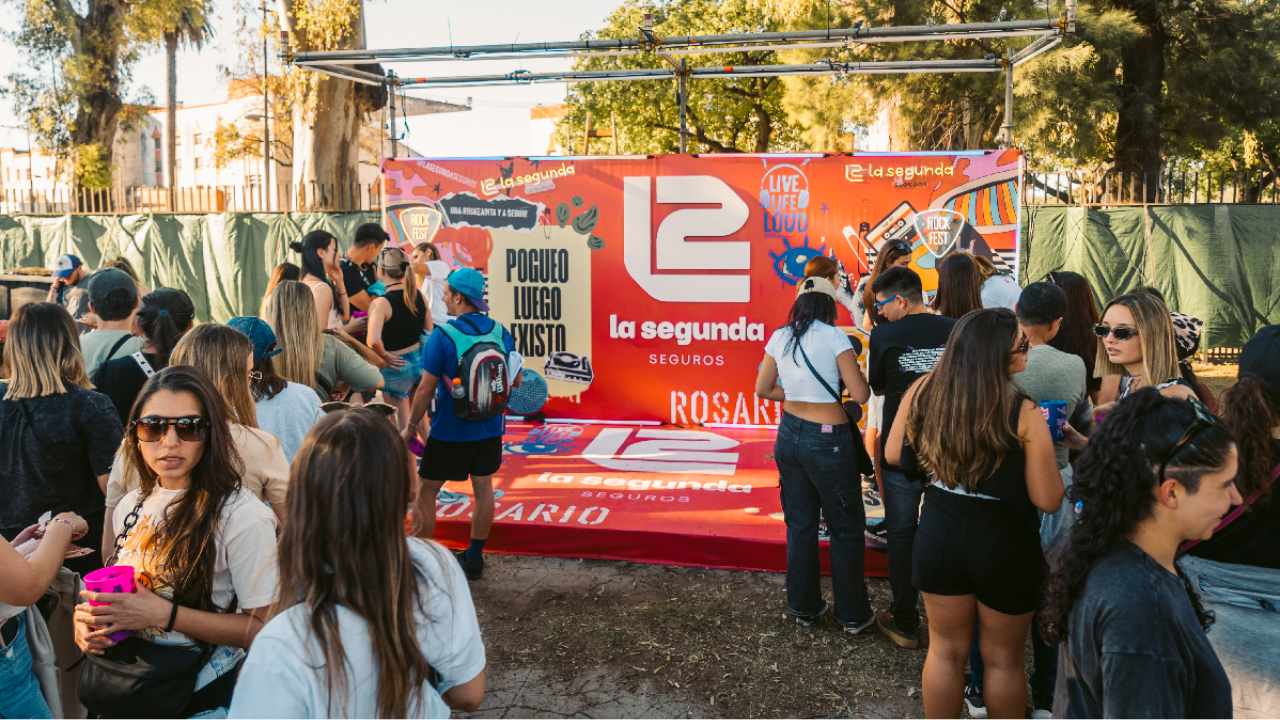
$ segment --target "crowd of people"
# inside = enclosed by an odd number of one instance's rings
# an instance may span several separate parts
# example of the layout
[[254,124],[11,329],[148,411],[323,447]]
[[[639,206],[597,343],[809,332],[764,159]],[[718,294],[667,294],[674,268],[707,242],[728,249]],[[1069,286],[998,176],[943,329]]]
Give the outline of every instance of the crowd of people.
[[[193,300],[177,288],[144,289],[126,261],[114,261],[89,274],[76,256],[58,257],[48,300],[18,307],[0,339],[0,479],[10,500],[0,506],[0,678],[0,717],[53,717],[74,701],[101,717],[437,717],[478,708],[485,692],[485,654],[468,582],[482,578],[505,428],[501,397],[521,383],[514,340],[488,312],[482,274],[448,267],[431,244],[396,249],[380,225],[359,227],[345,252],[333,234],[314,230],[292,245],[297,261],[274,268],[258,316],[198,324]],[[1280,467],[1280,325],[1263,328],[1240,352],[1239,380],[1219,401],[1193,372],[1203,322],[1169,310],[1159,291],[1143,286],[1099,306],[1083,276],[1061,271],[1021,288],[985,258],[956,251],[941,261],[931,303],[905,242],[890,242],[856,285],[833,258],[813,258],[785,323],[767,340],[756,395],[786,404],[774,445],[786,525],[788,609],[801,626],[817,626],[830,608],[820,587],[819,525],[829,531],[834,620],[850,636],[876,628],[902,649],[929,644],[921,684],[929,717],[1023,717],[1029,697],[1034,717],[1215,717],[1280,715],[1280,516],[1271,495]],[[449,481],[470,481],[474,505],[469,548],[452,555],[433,542],[437,503]],[[868,532],[887,544],[890,600],[873,608],[863,575]],[[57,688],[70,663],[48,677],[60,632],[83,655],[71,697]],[[872,532],[865,517],[862,478],[875,483],[886,513],[882,527]],[[866,359],[843,329],[842,306],[866,342]],[[71,572],[70,603],[45,602]],[[1030,635],[1034,670],[1028,679],[1023,654]],[[867,433],[856,427],[865,404]]]
[[[345,255],[332,234],[316,230],[292,245],[298,260],[275,268],[258,317],[236,317],[224,324],[197,322],[194,303],[182,289],[141,287],[128,264],[116,260],[90,273],[74,255],[56,259],[48,301],[21,305],[4,327],[0,387],[0,477],[9,499],[0,509],[0,564],[6,581],[0,589],[0,718],[75,715],[71,702],[100,717],[441,717],[478,707],[484,693],[485,652],[467,582],[483,574],[483,549],[493,518],[492,478],[501,461],[502,414],[488,398],[474,398],[469,348],[493,344],[511,354],[515,343],[502,325],[486,316],[484,276],[472,269],[449,270],[429,243],[404,252],[375,223],[359,227]],[[447,480],[473,482],[476,504],[471,548],[455,557],[432,542],[436,498]],[[57,621],[57,603],[45,602],[72,572],[65,624]],[[58,657],[58,633],[84,659]]]
[[[1195,375],[1191,360],[1199,348],[1202,321],[1170,310],[1156,288],[1140,287],[1107,301],[1100,316],[1090,284],[1078,273],[1058,271],[1021,289],[984,257],[954,251],[938,262],[938,286],[929,303],[907,242],[886,242],[870,274],[853,286],[837,262],[822,256],[810,260],[786,324],[770,337],[756,383],[757,396],[786,402],[775,445],[787,533],[788,608],[799,625],[813,626],[828,609],[820,591],[818,525],[829,526],[834,620],[849,634],[874,625],[899,647],[920,645],[922,598],[929,639],[921,686],[927,717],[1025,717],[1029,685],[1032,717],[1276,717],[1280,711],[1280,516],[1271,497],[1280,468],[1280,324],[1263,328],[1241,349],[1238,381],[1220,401]],[[891,599],[883,609],[869,606],[863,574],[864,536],[885,541]],[[884,507],[884,523],[870,528],[863,511],[862,478],[874,479]],[[841,303],[860,332],[851,337],[838,328]],[[867,398],[866,442],[855,426]],[[1034,671],[1027,677],[1024,653],[1030,635]]]

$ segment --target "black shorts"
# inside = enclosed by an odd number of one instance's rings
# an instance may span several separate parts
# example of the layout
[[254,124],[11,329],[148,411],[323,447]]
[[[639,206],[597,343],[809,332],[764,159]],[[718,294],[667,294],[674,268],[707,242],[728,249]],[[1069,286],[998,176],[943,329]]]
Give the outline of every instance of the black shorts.
[[501,466],[503,445],[501,436],[473,441],[455,442],[440,440],[433,436],[428,438],[419,466],[418,474],[422,479],[434,481],[465,481],[471,476],[490,476],[495,474]]
[[946,596],[974,595],[984,605],[1003,614],[1020,615],[1035,611],[1038,606],[1039,590],[1047,568],[1038,533],[1033,531],[1011,503],[999,500],[963,496],[934,487],[928,487],[925,492],[919,527],[914,544],[912,582],[921,592]]

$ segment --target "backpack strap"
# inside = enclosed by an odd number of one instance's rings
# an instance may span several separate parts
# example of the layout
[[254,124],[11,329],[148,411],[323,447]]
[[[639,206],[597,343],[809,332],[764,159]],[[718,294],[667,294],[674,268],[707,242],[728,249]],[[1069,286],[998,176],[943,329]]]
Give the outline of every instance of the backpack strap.
[[95,386],[100,385],[101,374],[103,366],[114,358],[117,351],[130,339],[135,336],[129,334],[119,339],[111,348],[103,360],[95,370],[93,375],[90,379]]
[[145,358],[142,352],[138,351],[131,355],[145,376],[149,379],[156,374],[156,372]]

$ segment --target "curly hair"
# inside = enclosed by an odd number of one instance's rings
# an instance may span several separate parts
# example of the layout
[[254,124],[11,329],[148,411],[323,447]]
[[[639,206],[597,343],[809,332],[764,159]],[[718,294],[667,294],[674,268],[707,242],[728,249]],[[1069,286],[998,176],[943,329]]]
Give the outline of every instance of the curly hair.
[[[1052,643],[1067,641],[1071,611],[1082,594],[1089,576],[1096,564],[1114,551],[1140,523],[1152,517],[1156,501],[1155,490],[1163,480],[1155,476],[1160,464],[1198,417],[1191,401],[1164,397],[1155,388],[1143,388],[1121,401],[1095,434],[1077,464],[1070,498],[1080,502],[1079,516],[1062,555],[1059,568],[1048,581],[1042,624],[1046,640]],[[1219,421],[1200,430],[1168,461],[1165,477],[1178,480],[1192,495],[1199,490],[1201,477],[1224,466],[1234,445],[1230,429]],[[1205,611],[1195,590],[1179,566],[1177,572],[1205,631],[1213,621],[1213,613]]]

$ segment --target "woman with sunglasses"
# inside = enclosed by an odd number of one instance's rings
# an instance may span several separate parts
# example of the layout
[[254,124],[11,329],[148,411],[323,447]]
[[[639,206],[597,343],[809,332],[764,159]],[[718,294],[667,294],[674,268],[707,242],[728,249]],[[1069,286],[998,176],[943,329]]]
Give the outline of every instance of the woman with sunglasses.
[[376,276],[386,287],[386,295],[373,300],[370,306],[367,342],[370,348],[380,356],[387,365],[381,372],[384,382],[383,390],[396,408],[396,424],[401,431],[406,427],[410,408],[410,395],[421,377],[422,337],[424,333],[430,334],[434,327],[426,302],[419,291],[417,277],[405,252],[398,248],[387,248],[381,253],[376,266]]
[[[244,462],[241,485],[258,499],[268,502],[278,518],[282,521],[288,485],[289,465],[278,437],[257,426],[256,408],[250,386],[253,364],[253,345],[245,335],[229,327],[216,324],[204,324],[184,335],[172,354],[172,363],[190,366],[214,383],[228,411],[229,432],[237,454]],[[141,476],[128,473],[128,464],[118,455],[107,484],[106,503],[109,528],[125,493],[139,486]],[[103,536],[103,557],[109,556],[114,536],[109,529]]]
[[1224,514],[1243,501],[1236,488],[1237,452],[1230,430],[1196,402],[1170,398],[1151,388],[1142,388],[1118,405],[1097,431],[1077,463],[1072,495],[1077,500],[1078,518],[1048,588],[1043,628],[1049,642],[1064,642],[1054,716],[1073,717],[1223,718],[1232,716],[1232,686],[1206,634],[1213,619],[1174,558],[1185,541],[1210,539]]
[[485,652],[468,584],[459,564],[442,546],[405,535],[404,529],[416,475],[403,442],[384,417],[367,408],[327,414],[310,434],[294,465],[289,512],[294,519],[280,537],[280,592],[270,620],[255,641],[230,710],[231,717],[449,718],[450,710],[475,711],[483,698],[485,685]]
[[[197,680],[195,691],[180,718],[228,706],[243,655],[262,625],[276,593],[275,519],[263,504],[240,484],[246,463],[236,450],[229,427],[231,419],[219,388],[195,368],[174,365],[150,378],[132,411],[122,451],[128,473],[140,477],[140,486],[122,497],[128,513],[118,513],[113,521],[115,564],[131,566],[137,570],[135,593],[113,594],[82,591],[84,599],[104,605],[80,604],[75,611],[76,642],[84,652],[113,659],[111,633],[133,631],[122,643],[143,642],[213,651]],[[80,696],[92,713],[120,716],[94,707],[105,700],[81,679]],[[132,716],[148,716],[151,708],[124,709]]]
[[1040,542],[1038,510],[1054,513],[1060,506],[1064,491],[1049,430],[1037,403],[1020,391],[1011,377],[1025,369],[1030,344],[1011,310],[996,308],[971,311],[957,323],[933,371],[913,384],[904,397],[885,447],[886,461],[900,465],[909,476],[923,474],[929,477],[913,552],[912,584],[921,591],[929,620],[930,642],[921,685],[927,717],[959,717],[966,690],[964,672],[977,625],[985,678],[982,692],[989,717],[1025,717],[1026,687],[1023,653],[1046,565]]
[[1094,372],[1103,378],[1097,405],[1094,410],[1094,419],[1103,418],[1114,409],[1116,402],[1142,387],[1154,387],[1167,397],[1185,399],[1195,397],[1195,392],[1181,375],[1177,355],[1176,335],[1167,307],[1156,297],[1146,294],[1127,294],[1115,298],[1105,308],[1100,322],[1094,329],[1099,341]]

